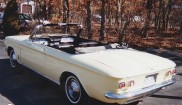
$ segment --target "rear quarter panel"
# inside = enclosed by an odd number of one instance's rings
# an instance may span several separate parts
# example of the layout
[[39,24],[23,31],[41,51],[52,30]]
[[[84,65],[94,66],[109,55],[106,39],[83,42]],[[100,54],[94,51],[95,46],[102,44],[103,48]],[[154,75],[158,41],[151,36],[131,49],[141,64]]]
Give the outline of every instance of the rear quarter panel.
[[[46,52],[45,66],[45,70],[44,75],[53,81],[59,84],[60,82],[60,77],[63,72],[68,72],[72,73],[77,76],[77,77],[81,83],[87,94],[91,97],[102,101],[106,100],[104,94],[108,92],[117,92],[118,87],[119,83],[117,81],[121,80],[120,79],[111,77],[95,72],[88,67],[88,68],[81,66],[78,64],[73,63],[74,61],[71,57],[75,55],[68,54],[59,50],[54,49],[52,48],[48,48]],[[62,85],[61,83],[60,85]]]

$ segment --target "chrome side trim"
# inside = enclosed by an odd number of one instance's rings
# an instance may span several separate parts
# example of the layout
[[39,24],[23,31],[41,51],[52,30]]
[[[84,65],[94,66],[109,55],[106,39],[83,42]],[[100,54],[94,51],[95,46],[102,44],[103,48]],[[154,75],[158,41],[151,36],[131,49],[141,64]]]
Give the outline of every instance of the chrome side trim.
[[117,94],[113,93],[109,92],[111,93],[106,93],[105,96],[107,98],[116,100],[125,99],[128,101],[125,103],[128,103],[136,101],[147,96],[149,96],[153,94],[158,91],[164,87],[165,87],[172,84],[176,82],[176,80],[177,79],[173,78],[169,80],[161,83],[160,84],[156,84],[152,86],[140,89],[141,90],[127,92],[122,94]]

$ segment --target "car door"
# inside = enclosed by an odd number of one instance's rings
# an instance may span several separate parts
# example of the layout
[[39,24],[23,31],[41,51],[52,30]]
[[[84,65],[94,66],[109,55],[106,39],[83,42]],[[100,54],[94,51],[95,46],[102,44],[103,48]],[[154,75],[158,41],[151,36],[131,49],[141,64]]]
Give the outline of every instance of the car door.
[[71,55],[70,54],[66,54],[65,52],[49,47],[45,46],[45,52],[46,56],[45,59],[45,63],[44,76],[48,77],[51,80],[57,83],[59,83],[60,75],[61,77],[62,72],[69,70],[70,66],[71,68],[73,67],[67,64],[71,64],[67,62],[66,59],[69,59]]
[[34,70],[38,72],[41,72],[44,68],[45,52],[43,47],[44,46],[36,43],[34,43],[30,40],[25,40],[23,41],[22,41],[21,45],[20,58],[21,63],[29,68]]

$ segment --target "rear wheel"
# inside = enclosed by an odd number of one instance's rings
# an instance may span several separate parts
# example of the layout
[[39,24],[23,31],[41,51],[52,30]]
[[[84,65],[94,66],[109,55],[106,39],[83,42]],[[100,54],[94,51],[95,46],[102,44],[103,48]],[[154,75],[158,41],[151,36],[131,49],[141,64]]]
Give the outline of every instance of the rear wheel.
[[18,64],[16,55],[13,49],[12,51],[11,49],[10,54],[10,63],[12,68],[15,69],[18,67]]
[[77,76],[71,75],[70,75],[66,78],[64,86],[65,92],[67,98],[69,103],[72,105],[83,105],[84,101],[85,101],[84,99],[88,98],[84,90],[79,81],[76,77]]

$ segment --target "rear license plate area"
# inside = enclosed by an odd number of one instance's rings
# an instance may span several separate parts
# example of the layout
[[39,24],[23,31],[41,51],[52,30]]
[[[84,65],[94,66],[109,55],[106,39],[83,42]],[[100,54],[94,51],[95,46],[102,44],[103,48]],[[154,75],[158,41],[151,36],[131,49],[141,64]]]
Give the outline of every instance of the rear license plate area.
[[154,85],[155,85],[157,76],[157,74],[153,74],[151,75],[147,75],[144,80],[144,87],[148,87]]

